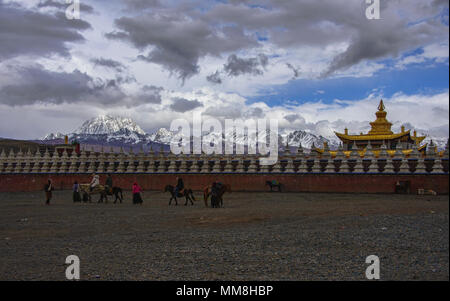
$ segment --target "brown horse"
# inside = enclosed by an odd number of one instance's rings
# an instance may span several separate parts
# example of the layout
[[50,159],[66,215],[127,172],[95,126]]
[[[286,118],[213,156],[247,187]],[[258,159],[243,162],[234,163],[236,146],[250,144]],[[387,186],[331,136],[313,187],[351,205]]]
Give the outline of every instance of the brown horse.
[[[219,190],[217,198],[218,198],[218,205],[223,206],[223,201],[222,197],[225,192],[231,192],[231,186],[227,184],[222,184],[221,188]],[[211,196],[212,192],[212,185],[208,185],[210,186],[205,187],[203,191],[204,195],[204,198],[205,206],[208,207],[208,198]],[[211,199],[211,206],[214,207],[218,207],[214,205]]]

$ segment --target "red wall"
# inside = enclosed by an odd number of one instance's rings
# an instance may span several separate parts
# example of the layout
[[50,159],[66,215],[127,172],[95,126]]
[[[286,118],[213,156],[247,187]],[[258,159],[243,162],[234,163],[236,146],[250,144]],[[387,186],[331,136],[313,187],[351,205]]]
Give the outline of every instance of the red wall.
[[[411,181],[411,193],[416,193],[418,188],[431,189],[440,194],[449,194],[449,174],[431,175],[396,175],[334,174],[275,174],[271,175],[245,174],[180,174],[184,180],[185,186],[197,190],[201,190],[216,179],[225,184],[230,184],[233,191],[268,191],[264,181],[275,179],[282,183],[284,191],[297,192],[338,192],[361,193],[394,193],[396,181]],[[71,189],[72,185],[75,180],[79,183],[89,183],[92,175],[86,174],[10,174],[0,174],[0,192],[31,191],[37,191],[42,190],[48,178],[52,179],[56,189]],[[176,174],[112,174],[114,185],[129,190],[135,180],[146,190],[163,190],[166,184],[176,184]],[[101,184],[105,183],[106,175],[100,175]]]

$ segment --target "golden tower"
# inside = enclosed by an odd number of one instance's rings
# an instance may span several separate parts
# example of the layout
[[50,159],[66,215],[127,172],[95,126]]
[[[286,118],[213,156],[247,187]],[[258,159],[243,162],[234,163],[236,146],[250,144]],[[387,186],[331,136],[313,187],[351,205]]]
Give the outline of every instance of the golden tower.
[[[358,135],[349,134],[347,127],[343,133],[335,132],[336,136],[342,141],[344,151],[349,152],[354,144],[357,146],[359,152],[363,156],[367,147],[370,143],[371,147],[376,154],[378,153],[382,145],[385,145],[389,152],[394,152],[397,147],[401,145],[402,151],[407,154],[412,151],[412,146],[417,146],[418,151],[425,152],[427,144],[420,146],[420,143],[427,137],[423,136],[417,136],[417,132],[414,130],[412,135],[410,130],[405,130],[404,126],[401,127],[401,131],[398,133],[394,133],[391,128],[393,124],[386,119],[387,114],[383,100],[381,100],[378,106],[378,110],[375,114],[376,116],[376,120],[370,123],[371,129],[367,134],[361,133]],[[324,149],[316,148],[314,150],[320,153],[324,153]],[[330,153],[334,156],[334,151]]]

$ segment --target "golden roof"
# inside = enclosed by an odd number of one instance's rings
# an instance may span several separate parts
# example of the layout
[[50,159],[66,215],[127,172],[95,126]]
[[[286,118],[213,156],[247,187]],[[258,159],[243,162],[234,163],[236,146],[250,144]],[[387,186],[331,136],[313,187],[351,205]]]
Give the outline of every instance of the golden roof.
[[373,135],[369,134],[363,135],[351,135],[335,132],[336,135],[340,138],[348,140],[389,140],[399,138],[406,135],[410,134],[410,130],[407,131],[402,133],[392,134],[383,134]]
[[[356,150],[360,157],[363,158],[365,157],[365,154],[367,150],[365,147],[364,149],[362,149]],[[371,149],[374,154],[376,158],[378,158],[381,151],[380,149]],[[406,150],[401,150],[402,153],[407,156],[412,152],[412,149],[404,149]],[[390,157],[394,157],[396,150],[388,150],[390,149],[386,150]],[[317,148],[313,149],[320,154],[322,154],[326,151],[323,149],[315,147]],[[343,151],[344,156],[348,158],[349,158],[352,151]],[[329,151],[331,155],[332,158],[335,158],[337,154],[337,151]],[[424,145],[418,148],[419,152],[423,150],[424,150],[427,145],[427,144]],[[438,155],[442,156],[444,152],[438,154]]]
[[341,133],[335,132],[336,136],[342,140],[358,141],[379,140],[390,140],[400,138],[404,136],[409,135],[411,139],[415,141],[417,145],[427,137],[423,136],[417,137],[416,132],[414,132],[414,136],[411,136],[410,131],[411,130],[405,131],[402,126],[402,132],[394,134],[391,128],[392,124],[386,118],[387,113],[384,105],[383,100],[380,100],[376,114],[376,120],[370,123],[371,129],[367,134],[353,135],[349,135],[346,128],[345,133]]

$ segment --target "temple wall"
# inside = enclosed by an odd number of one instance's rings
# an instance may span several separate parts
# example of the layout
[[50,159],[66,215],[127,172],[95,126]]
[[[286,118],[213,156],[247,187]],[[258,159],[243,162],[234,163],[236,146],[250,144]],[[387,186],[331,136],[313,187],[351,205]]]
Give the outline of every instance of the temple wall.
[[162,190],[166,184],[174,184],[176,175],[182,175],[186,184],[195,190],[200,190],[217,179],[226,184],[230,184],[234,191],[266,191],[265,181],[276,180],[284,184],[284,191],[378,193],[391,193],[395,191],[395,182],[400,181],[410,181],[412,193],[420,188],[433,190],[439,193],[448,194],[448,145],[442,156],[430,151],[425,157],[420,155],[417,150],[407,156],[399,150],[392,155],[385,152],[375,157],[372,152],[367,152],[363,158],[354,150],[347,158],[341,151],[333,159],[328,152],[321,155],[312,152],[305,154],[301,148],[295,153],[286,152],[281,155],[275,165],[269,166],[260,165],[259,158],[254,155],[219,155],[205,156],[144,153],[101,153],[83,151],[79,154],[57,153],[28,153],[0,152],[0,191],[37,191],[42,189],[47,179],[52,178],[56,187],[62,189],[70,189],[75,179],[80,183],[89,183],[93,173],[100,174],[104,183],[106,173],[112,173],[115,185],[129,189],[134,181],[138,181],[147,190]]
[[[425,174],[407,175],[397,174],[393,175],[359,174],[252,174],[219,173],[215,174],[208,173],[204,174],[144,174],[135,173],[131,174],[112,174],[114,185],[129,190],[135,180],[146,190],[153,190],[162,191],[167,184],[175,184],[177,175],[182,177],[186,186],[198,191],[202,189],[216,180],[231,186],[232,191],[268,191],[269,187],[264,185],[266,181],[277,180],[283,184],[283,190],[287,192],[317,192],[350,193],[394,193],[396,181],[410,181],[411,187],[411,193],[416,193],[419,188],[435,190],[438,194],[449,194],[449,174]],[[91,174],[0,174],[0,192],[35,191],[41,191],[49,177],[53,180],[56,189],[70,189],[75,180],[79,183],[89,183],[91,179]],[[100,178],[102,185],[105,181],[106,175],[102,174]]]

